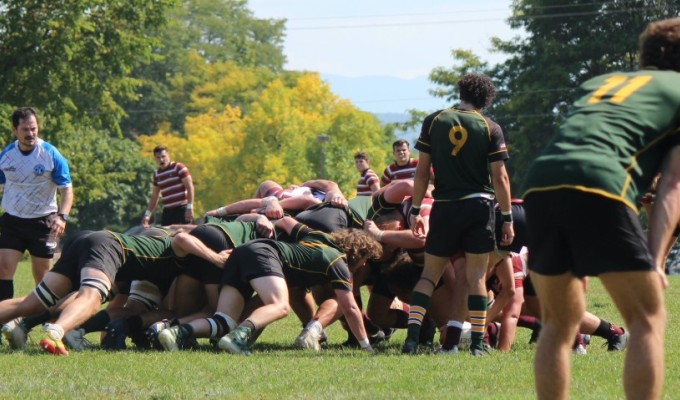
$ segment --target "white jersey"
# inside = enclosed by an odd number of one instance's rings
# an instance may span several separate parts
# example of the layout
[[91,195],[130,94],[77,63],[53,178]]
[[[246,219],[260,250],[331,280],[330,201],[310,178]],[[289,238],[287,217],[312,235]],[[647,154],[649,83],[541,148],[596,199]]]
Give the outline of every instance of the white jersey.
[[2,206],[5,212],[20,218],[36,218],[45,216],[58,211],[56,196],[57,188],[65,188],[71,186],[71,179],[67,160],[63,157],[55,147],[39,138],[32,152],[26,154],[21,151],[17,141],[7,146],[0,154],[0,184],[4,184],[4,193],[2,199]]

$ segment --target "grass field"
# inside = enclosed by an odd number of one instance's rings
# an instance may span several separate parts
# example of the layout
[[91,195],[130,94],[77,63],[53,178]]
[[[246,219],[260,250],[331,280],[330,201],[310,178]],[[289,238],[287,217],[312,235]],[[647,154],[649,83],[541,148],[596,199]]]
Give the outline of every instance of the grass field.
[[[505,399],[526,399],[534,396],[532,366],[534,348],[528,345],[529,331],[520,328],[513,352],[507,354],[493,353],[487,357],[473,358],[465,353],[452,356],[437,356],[431,355],[403,356],[399,353],[406,332],[397,332],[390,341],[378,346],[376,355],[341,349],[339,345],[347,336],[338,325],[329,328],[330,346],[320,353],[308,353],[292,349],[291,344],[301,329],[296,317],[292,316],[267,328],[256,344],[252,358],[211,352],[206,343],[205,350],[173,353],[127,351],[123,352],[97,351],[71,354],[67,357],[55,357],[39,352],[37,344],[39,329],[33,335],[28,350],[12,352],[5,344],[0,349],[0,399],[63,398],[148,399],[245,398],[311,398],[386,399],[414,398],[437,399],[453,398],[462,399],[500,398]],[[608,353],[602,338],[593,338],[587,356],[574,356],[572,399],[623,399],[621,380],[623,353]],[[680,309],[680,277],[672,275],[667,295],[669,326],[666,337],[666,371],[665,398],[676,398],[680,392],[680,321],[677,314]],[[607,320],[618,323],[621,319],[596,278],[589,283],[589,310]],[[17,294],[27,293],[32,287],[29,264],[21,263],[17,276]],[[96,342],[98,336],[90,333],[89,338]]]

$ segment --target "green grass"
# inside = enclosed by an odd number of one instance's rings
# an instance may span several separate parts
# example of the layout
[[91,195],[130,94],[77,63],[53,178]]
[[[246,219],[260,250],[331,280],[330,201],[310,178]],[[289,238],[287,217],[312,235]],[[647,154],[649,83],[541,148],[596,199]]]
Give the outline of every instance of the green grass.
[[[529,332],[520,328],[513,352],[509,354],[494,353],[487,357],[473,358],[466,354],[451,356],[402,356],[399,351],[404,338],[404,331],[396,333],[391,341],[379,347],[376,356],[342,349],[338,346],[347,336],[337,324],[329,328],[330,346],[317,355],[294,350],[290,346],[300,329],[300,323],[292,316],[267,328],[259,340],[252,357],[233,356],[211,352],[206,344],[205,350],[171,353],[126,351],[113,353],[101,351],[74,353],[67,357],[54,357],[39,352],[36,342],[40,329],[32,334],[32,342],[26,351],[11,351],[6,346],[0,347],[0,398],[25,399],[42,398],[133,398],[156,399],[233,398],[308,398],[389,399],[412,398],[439,399],[445,398],[476,399],[483,398],[526,399],[534,396],[532,366],[534,351],[528,344]],[[624,398],[621,383],[623,353],[608,353],[601,338],[593,338],[587,356],[574,356],[572,398],[605,399]],[[667,332],[665,398],[674,398],[680,390],[680,345],[678,311],[680,307],[680,277],[672,276],[667,294],[670,327]],[[589,283],[588,309],[608,321],[619,323],[621,319],[596,278]],[[17,276],[17,294],[27,293],[32,287],[29,264],[21,263]],[[96,342],[98,336],[90,333],[89,338]]]

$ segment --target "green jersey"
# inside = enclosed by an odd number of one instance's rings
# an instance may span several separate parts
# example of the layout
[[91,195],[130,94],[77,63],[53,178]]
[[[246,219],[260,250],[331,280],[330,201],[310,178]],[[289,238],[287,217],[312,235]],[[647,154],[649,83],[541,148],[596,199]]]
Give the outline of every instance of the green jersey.
[[372,196],[358,196],[348,200],[350,222],[349,220],[349,227],[357,228],[358,229],[362,229],[367,215],[371,208]]
[[335,289],[352,291],[351,274],[347,265],[346,256],[337,246],[328,235],[320,231],[314,231],[299,223],[293,230],[291,235],[297,243],[290,243],[275,241],[268,241],[272,246],[276,248],[283,264],[283,271],[287,281],[292,287],[308,287],[320,284],[329,283]]
[[673,71],[641,70],[634,72],[617,72],[592,78],[581,85],[580,94],[566,120],[545,150],[532,164],[524,181],[524,196],[532,192],[568,188],[596,194],[622,202],[637,211],[636,198],[650,186],[653,176],[659,171],[662,160],[669,149],[678,142],[680,123],[680,74]]
[[489,163],[509,159],[502,131],[499,125],[478,111],[450,108],[432,114],[425,118],[419,139],[414,147],[422,152],[429,154],[434,172],[434,187],[433,196],[435,201],[456,200],[479,195],[493,196],[494,192],[490,176]]
[[227,236],[234,248],[249,241],[260,237],[256,229],[256,223],[252,222],[246,222],[234,221],[228,222],[222,219],[208,216],[206,219],[205,225],[210,225],[219,228]]
[[123,264],[117,275],[117,280],[154,280],[155,277],[164,276],[173,276],[178,273],[179,268],[176,262],[174,253],[171,247],[172,238],[167,236],[139,236],[113,232],[108,231],[118,242],[121,246],[123,251]]

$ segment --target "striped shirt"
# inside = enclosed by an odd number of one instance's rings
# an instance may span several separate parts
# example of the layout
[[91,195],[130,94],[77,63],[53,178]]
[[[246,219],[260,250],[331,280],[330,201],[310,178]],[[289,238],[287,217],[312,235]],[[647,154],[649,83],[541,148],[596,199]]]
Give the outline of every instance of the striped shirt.
[[189,171],[185,165],[175,162],[171,162],[167,168],[158,170],[154,172],[153,181],[154,186],[158,186],[163,200],[164,208],[175,208],[187,204],[187,191],[182,181],[185,178],[190,176]]
[[411,158],[408,163],[403,166],[396,165],[396,162],[389,165],[384,171],[383,175],[381,179],[381,186],[384,187],[385,186],[394,180],[414,180],[416,168],[418,164],[418,160]]
[[371,186],[375,184],[379,184],[380,181],[377,175],[372,169],[368,168],[362,172],[359,180],[357,186],[357,196],[372,196]]
[[58,211],[56,196],[57,188],[61,189],[71,186],[71,180],[68,163],[55,147],[39,138],[35,147],[27,154],[22,153],[17,141],[13,142],[4,149],[0,155],[0,184],[4,186],[4,193],[2,199],[2,208],[8,213],[16,217],[25,218],[39,218]]

